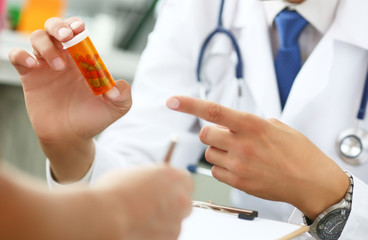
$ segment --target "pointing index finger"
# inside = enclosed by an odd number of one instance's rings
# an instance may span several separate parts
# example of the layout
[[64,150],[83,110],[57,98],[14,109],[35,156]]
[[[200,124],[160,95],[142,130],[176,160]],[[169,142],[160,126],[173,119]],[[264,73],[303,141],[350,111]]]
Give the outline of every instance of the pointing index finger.
[[194,115],[207,121],[227,127],[236,132],[241,126],[241,122],[243,118],[239,116],[244,114],[237,111],[220,105],[213,102],[195,98],[183,96],[176,96],[168,99],[166,103],[169,108],[173,110]]

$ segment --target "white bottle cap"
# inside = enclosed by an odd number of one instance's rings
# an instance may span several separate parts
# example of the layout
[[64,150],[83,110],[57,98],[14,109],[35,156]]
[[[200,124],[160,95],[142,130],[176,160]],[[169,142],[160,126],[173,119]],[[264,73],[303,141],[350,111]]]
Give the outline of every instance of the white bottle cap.
[[85,39],[89,36],[88,30],[86,28],[84,31],[75,36],[70,40],[66,42],[62,42],[63,48],[66,49],[71,47],[79,43]]

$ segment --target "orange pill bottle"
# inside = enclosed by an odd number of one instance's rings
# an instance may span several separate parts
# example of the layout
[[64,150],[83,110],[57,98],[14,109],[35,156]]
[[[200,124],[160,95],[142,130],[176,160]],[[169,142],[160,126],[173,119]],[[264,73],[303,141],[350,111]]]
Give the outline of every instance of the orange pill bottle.
[[88,35],[88,31],[84,29],[84,31],[74,37],[74,38],[67,42],[62,43],[64,48],[68,50],[69,53],[72,57],[77,66],[95,95],[99,95],[104,93],[114,87],[115,83],[111,75],[102,60]]

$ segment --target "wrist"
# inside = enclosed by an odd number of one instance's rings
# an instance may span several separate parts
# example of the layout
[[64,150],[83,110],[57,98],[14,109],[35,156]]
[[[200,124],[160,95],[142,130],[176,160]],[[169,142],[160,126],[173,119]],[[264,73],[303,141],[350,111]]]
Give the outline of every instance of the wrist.
[[77,181],[81,179],[87,173],[93,162],[95,154],[95,147],[93,139],[92,139],[78,141],[66,142],[40,143],[45,154],[48,158],[50,162],[50,168],[52,175],[57,182],[62,183],[68,183]]
[[311,186],[304,188],[310,190],[304,192],[303,196],[303,200],[300,201],[301,205],[295,206],[301,210],[312,222],[321,213],[328,208],[340,202],[345,196],[347,192],[350,185],[349,177],[340,169],[333,174],[325,175],[323,180],[314,181],[316,185],[311,184]]
[[303,217],[304,223],[310,227],[309,233],[316,239],[321,240],[327,240],[338,239],[342,232],[349,217],[351,210],[353,194],[354,183],[352,175],[346,171],[346,174],[349,178],[349,187],[343,199],[338,203],[324,210],[313,222],[306,216]]

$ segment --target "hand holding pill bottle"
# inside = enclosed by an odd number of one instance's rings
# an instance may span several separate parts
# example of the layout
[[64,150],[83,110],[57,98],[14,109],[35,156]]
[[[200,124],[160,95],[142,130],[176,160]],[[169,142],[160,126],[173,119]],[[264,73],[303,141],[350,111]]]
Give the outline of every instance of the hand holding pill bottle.
[[70,54],[77,65],[79,69],[95,95],[99,95],[106,92],[116,85],[111,75],[108,71],[106,67],[89,37],[87,29],[86,29],[67,42],[62,43],[64,48],[67,49]]

